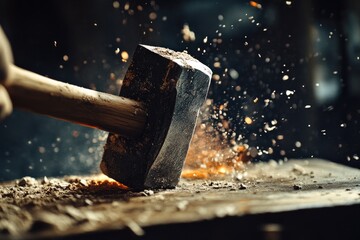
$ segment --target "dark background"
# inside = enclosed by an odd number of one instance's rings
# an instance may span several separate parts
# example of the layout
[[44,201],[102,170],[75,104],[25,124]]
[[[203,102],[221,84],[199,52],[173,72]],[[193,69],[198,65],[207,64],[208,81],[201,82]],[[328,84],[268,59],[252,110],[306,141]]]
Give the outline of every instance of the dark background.
[[[20,67],[72,84],[117,94],[128,63],[122,61],[120,55],[115,53],[117,48],[132,55],[137,44],[141,43],[166,47],[180,51],[186,50],[211,68],[215,74],[208,97],[214,101],[213,117],[208,120],[224,135],[224,142],[234,140],[241,144],[248,144],[257,154],[254,160],[261,161],[295,158],[322,158],[359,168],[360,131],[359,127],[360,99],[360,3],[356,1],[257,1],[262,6],[255,7],[248,1],[182,1],[178,3],[171,1],[118,1],[119,6],[111,0],[99,1],[92,0],[68,1],[37,1],[1,0],[0,5],[0,23],[11,42],[15,63]],[[0,124],[0,180],[7,180],[28,175],[36,177],[97,172],[106,133],[22,111],[16,109],[13,114]],[[191,42],[184,41],[181,31],[186,23],[197,38]],[[221,117],[217,116],[219,105],[227,105]],[[253,122],[249,125],[244,122],[245,117],[250,117]],[[223,127],[224,121],[230,122],[230,130]],[[69,56],[64,62],[63,55]]]

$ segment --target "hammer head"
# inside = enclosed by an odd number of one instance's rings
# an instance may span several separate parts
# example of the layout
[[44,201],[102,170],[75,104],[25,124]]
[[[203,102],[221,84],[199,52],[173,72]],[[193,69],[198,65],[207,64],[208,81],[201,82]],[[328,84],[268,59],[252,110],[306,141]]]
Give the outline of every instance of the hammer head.
[[104,150],[103,158],[100,167],[103,173],[133,189],[156,188],[174,188],[178,183],[195,126],[199,110],[206,98],[212,73],[210,69],[186,53],[178,52],[163,48],[143,45],[139,45],[135,52],[131,63],[126,73],[120,93],[121,96],[142,102],[146,105],[148,115],[145,129],[142,136],[136,139],[129,139],[110,132]]

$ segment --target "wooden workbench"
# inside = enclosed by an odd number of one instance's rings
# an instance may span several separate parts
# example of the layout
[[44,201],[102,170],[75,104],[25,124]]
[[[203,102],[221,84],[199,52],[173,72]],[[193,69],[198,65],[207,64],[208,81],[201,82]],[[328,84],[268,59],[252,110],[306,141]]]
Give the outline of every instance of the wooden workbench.
[[263,236],[303,236],[307,229],[323,231],[323,226],[328,226],[327,233],[333,237],[334,227],[346,222],[350,229],[343,229],[342,236],[350,236],[359,233],[358,229],[351,230],[353,221],[360,221],[351,217],[360,217],[360,170],[355,169],[319,159],[293,160],[280,164],[275,162],[252,164],[246,172],[220,179],[204,180],[182,180],[176,189],[161,191],[146,190],[141,192],[126,191],[112,181],[101,182],[93,180],[95,176],[68,177],[36,180],[28,178],[2,184],[0,190],[0,239],[79,238],[93,239],[118,237],[133,238],[143,237],[148,239],[159,238],[173,239],[194,236],[200,239],[230,238],[231,233],[246,236],[253,234],[253,239]]

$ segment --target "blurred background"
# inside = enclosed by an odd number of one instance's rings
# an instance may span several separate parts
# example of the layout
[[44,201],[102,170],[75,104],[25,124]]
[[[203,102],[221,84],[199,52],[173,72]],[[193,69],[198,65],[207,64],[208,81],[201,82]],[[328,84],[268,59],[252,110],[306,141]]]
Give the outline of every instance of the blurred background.
[[[11,43],[15,62],[18,66],[61,81],[101,91],[117,94],[134,50],[139,43],[166,47],[179,51],[186,51],[212,69],[214,73],[208,98],[211,105],[210,114],[202,117],[219,132],[225,145],[230,141],[248,146],[254,161],[263,161],[296,158],[322,158],[359,168],[360,130],[360,2],[355,0],[339,1],[312,0],[292,1],[246,1],[234,0],[212,1],[204,0],[175,2],[162,0],[148,1],[81,0],[77,1],[61,0],[36,1],[2,0],[0,4],[0,23]],[[0,124],[0,180],[7,180],[29,175],[34,177],[97,173],[107,133],[87,128],[22,111],[16,109],[12,115]]]

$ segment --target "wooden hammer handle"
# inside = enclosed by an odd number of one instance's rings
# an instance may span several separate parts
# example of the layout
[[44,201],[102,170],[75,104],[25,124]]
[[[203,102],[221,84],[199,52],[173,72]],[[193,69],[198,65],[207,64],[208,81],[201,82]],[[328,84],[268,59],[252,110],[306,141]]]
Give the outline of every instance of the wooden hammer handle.
[[96,128],[130,137],[136,137],[140,136],[145,125],[146,117],[146,113],[143,105],[136,101],[113,95],[99,92],[72,85],[54,80],[20,68],[13,65],[10,66],[11,79],[5,86],[15,107],[46,115],[90,127]]

